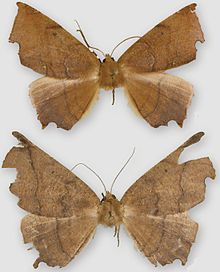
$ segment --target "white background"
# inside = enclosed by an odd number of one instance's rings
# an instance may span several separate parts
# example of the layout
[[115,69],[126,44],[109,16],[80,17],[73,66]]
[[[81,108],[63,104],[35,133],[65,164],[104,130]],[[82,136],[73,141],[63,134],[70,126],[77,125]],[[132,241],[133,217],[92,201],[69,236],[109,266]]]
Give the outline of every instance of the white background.
[[[219,216],[220,200],[220,186],[218,178],[220,154],[219,147],[219,116],[220,112],[219,103],[219,84],[220,36],[219,29],[220,21],[219,10],[220,6],[218,0],[198,1],[198,13],[205,35],[206,41],[203,45],[198,44],[197,60],[187,65],[170,71],[172,74],[180,76],[193,84],[195,89],[195,95],[183,128],[179,128],[174,122],[170,122],[168,127],[152,128],[143,120],[135,115],[128,106],[122,89],[117,89],[115,106],[111,106],[112,98],[111,92],[101,91],[99,99],[88,117],[82,120],[68,132],[57,128],[54,124],[50,124],[46,129],[42,130],[28,96],[28,85],[41,76],[20,64],[17,54],[18,46],[7,43],[8,39],[17,8],[14,0],[5,0],[1,2],[0,16],[1,20],[0,29],[0,56],[1,76],[0,107],[1,114],[0,145],[0,162],[12,146],[17,144],[17,140],[10,135],[13,130],[18,130],[64,165],[69,168],[80,162],[86,163],[99,173],[109,188],[114,177],[136,146],[136,154],[119,179],[115,187],[114,192],[119,199],[128,187],[139,177],[194,133],[202,130],[207,134],[200,143],[187,149],[181,158],[182,161],[209,155],[213,162],[217,171],[216,183],[207,179],[206,201],[190,211],[191,217],[200,224],[199,230],[196,241],[192,248],[187,265],[183,268],[178,260],[171,265],[156,268],[143,256],[135,248],[133,242],[123,229],[120,236],[121,244],[117,249],[116,239],[113,239],[113,230],[99,226],[94,239],[63,271],[67,272],[72,271],[118,271],[122,270],[139,272],[146,271],[191,271],[195,272],[211,270],[216,271],[219,262],[220,224]],[[58,22],[77,37],[81,39],[76,31],[75,18],[79,21],[90,43],[106,52],[110,52],[115,45],[128,36],[144,34],[163,19],[191,2],[190,1],[138,0],[134,1],[120,0],[113,0],[109,1],[97,0],[88,1],[84,0],[62,1],[46,0],[35,0],[27,2]],[[16,205],[17,201],[16,197],[9,193],[8,187],[15,177],[15,170],[5,169],[0,172],[0,251],[1,255],[0,270],[6,272],[16,271],[29,272],[34,271],[32,264],[39,254],[35,250],[27,251],[28,245],[24,245],[20,231],[20,221],[26,213]],[[94,175],[85,168],[80,167],[74,172],[82,179],[100,196],[102,190],[102,186]],[[116,60],[121,54],[133,41],[122,45],[115,55]],[[39,271],[58,271],[58,268],[50,268],[41,263]]]

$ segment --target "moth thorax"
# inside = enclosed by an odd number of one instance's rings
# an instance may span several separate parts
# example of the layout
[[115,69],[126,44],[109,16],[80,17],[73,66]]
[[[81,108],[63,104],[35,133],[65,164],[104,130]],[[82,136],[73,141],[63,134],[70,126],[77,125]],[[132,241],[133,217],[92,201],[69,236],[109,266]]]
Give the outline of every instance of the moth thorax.
[[122,206],[115,196],[108,192],[107,193],[105,197],[104,196],[100,204],[99,209],[98,214],[99,212],[99,223],[110,227],[115,226],[119,226],[122,222]]
[[110,55],[106,55],[106,57],[101,64],[100,69],[100,87],[106,90],[112,90],[122,85],[122,78],[121,73],[120,73],[118,64]]

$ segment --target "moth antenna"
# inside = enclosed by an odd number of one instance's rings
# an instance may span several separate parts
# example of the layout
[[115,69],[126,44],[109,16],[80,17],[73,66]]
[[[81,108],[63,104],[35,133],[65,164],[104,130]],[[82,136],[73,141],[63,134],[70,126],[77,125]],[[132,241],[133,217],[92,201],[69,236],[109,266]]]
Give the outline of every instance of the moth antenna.
[[[96,50],[103,54],[104,58],[105,57],[105,53],[101,50],[95,47],[90,46],[82,30],[78,21],[76,19],[75,21],[78,27],[77,31],[80,32],[81,35],[86,45],[89,49]],[[98,57],[96,53],[93,51],[94,54]]]
[[123,40],[118,44],[115,46],[110,55],[112,58],[112,56],[114,52],[120,45],[128,40],[137,38],[138,39],[142,37],[140,36],[132,36],[130,37],[129,37]]
[[94,173],[97,178],[99,179],[103,186],[106,194],[107,192],[107,190],[105,185],[103,181],[99,175],[91,168],[85,164],[83,163],[79,163],[75,165],[71,170],[72,171],[77,167],[80,165],[82,165],[88,169],[93,173]]
[[111,186],[110,193],[112,193],[113,188],[117,179],[121,173],[127,165],[135,153],[135,146],[134,148],[131,155],[130,156],[124,165],[118,173],[114,179]]

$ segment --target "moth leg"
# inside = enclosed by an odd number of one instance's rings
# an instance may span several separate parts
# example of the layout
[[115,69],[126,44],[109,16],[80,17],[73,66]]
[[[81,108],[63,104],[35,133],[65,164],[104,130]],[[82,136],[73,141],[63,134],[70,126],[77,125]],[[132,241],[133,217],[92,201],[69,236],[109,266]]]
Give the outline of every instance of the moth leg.
[[115,226],[114,234],[113,237],[116,237],[117,233],[117,226]]
[[115,226],[114,237],[118,236],[117,237],[117,247],[119,247],[120,243],[120,224],[118,227],[117,225]]
[[112,92],[113,97],[112,104],[113,106],[115,103],[115,89],[113,89]]
[[34,249],[33,245],[32,247],[28,248],[27,250],[29,251]]

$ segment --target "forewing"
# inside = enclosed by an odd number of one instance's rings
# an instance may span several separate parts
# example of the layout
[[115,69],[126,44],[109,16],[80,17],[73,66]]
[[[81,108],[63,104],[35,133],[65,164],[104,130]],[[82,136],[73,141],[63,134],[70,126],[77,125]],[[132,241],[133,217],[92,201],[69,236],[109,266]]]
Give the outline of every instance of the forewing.
[[93,236],[97,225],[97,218],[95,213],[90,212],[81,216],[75,216],[67,218],[51,218],[34,215],[28,215],[22,220],[22,224],[21,228],[23,235],[25,243],[33,243],[33,244],[39,252],[40,254],[39,258],[34,262],[34,267],[37,268],[40,262],[44,262],[51,266],[56,266],[63,267],[67,265],[81,250],[88,242]]
[[196,49],[195,45],[197,41],[204,42],[204,37],[197,16],[195,12],[196,4],[192,4],[187,6],[160,23],[149,32],[142,37],[123,54],[119,60],[119,63],[122,69],[129,70],[133,72],[147,72],[162,71],[182,65],[190,62],[196,58]]
[[159,263],[163,265],[173,262],[175,259],[179,259],[185,264],[192,244],[195,239],[197,231],[197,224],[190,219],[187,214],[188,210],[204,200],[205,190],[205,179],[208,177],[215,179],[215,171],[209,158],[203,158],[186,162],[178,165],[178,158],[185,148],[199,141],[204,133],[198,133],[192,137],[167,157],[136,181],[128,190],[122,198],[121,202],[124,207],[124,223],[130,234],[137,243],[138,248],[148,257],[151,262],[155,264]]
[[37,80],[30,85],[30,96],[33,104],[37,111],[39,120],[44,128],[51,122],[55,122],[57,126],[67,130],[71,129],[74,124],[84,116],[98,96],[99,89],[98,78],[90,78],[82,80],[78,79],[57,79],[48,77],[44,77]]
[[61,78],[70,78],[74,79],[79,78],[84,78],[94,74],[98,74],[100,63],[94,54],[74,37],[55,22],[35,9],[26,4],[19,2],[18,5],[18,12],[10,37],[10,42],[17,42],[19,45],[19,54],[21,63],[39,73],[50,77]]
[[19,197],[19,206],[29,212],[36,215],[49,217],[64,218],[74,216],[81,216],[90,212],[96,213],[99,200],[95,193],[82,181],[69,170],[63,166],[28,140],[18,132],[14,132],[13,135],[21,142],[22,146],[20,147],[13,147],[6,157],[3,163],[3,168],[17,168],[17,177],[15,182],[11,185],[10,189],[12,193]]
[[175,76],[163,73],[156,72],[150,73],[144,73],[140,74],[128,72],[124,74],[125,76],[124,86],[129,100],[133,109],[141,115],[150,125],[154,127],[158,127],[161,125],[167,125],[169,121],[174,120],[182,127],[183,122],[186,117],[187,110],[191,102],[193,94],[193,89],[192,85],[180,78]]

